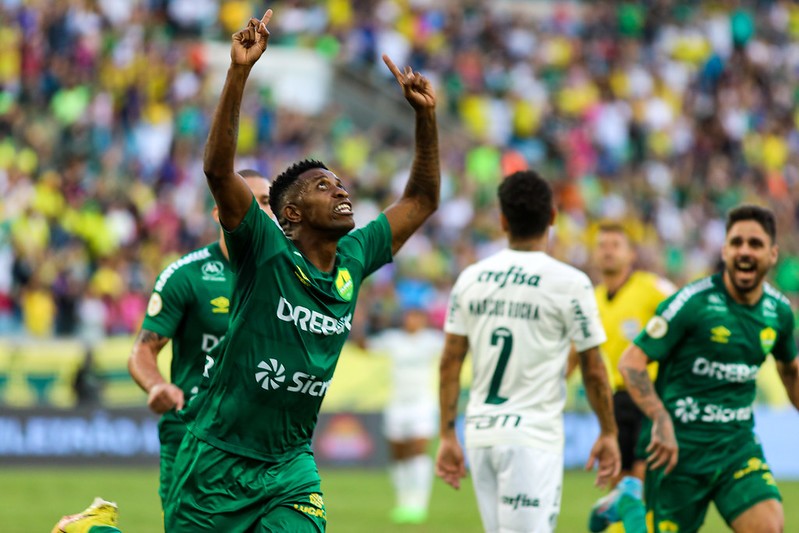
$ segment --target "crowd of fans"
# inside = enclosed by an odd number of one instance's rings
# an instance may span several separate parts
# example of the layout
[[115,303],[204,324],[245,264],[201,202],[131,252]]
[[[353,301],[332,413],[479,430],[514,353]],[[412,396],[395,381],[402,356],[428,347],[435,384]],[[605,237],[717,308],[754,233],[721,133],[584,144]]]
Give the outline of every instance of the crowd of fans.
[[[770,205],[778,216],[781,260],[773,275],[776,285],[792,297],[799,297],[799,208],[799,7],[788,1],[527,2],[523,1],[331,0],[320,2],[296,0],[275,3],[270,45],[311,48],[347,72],[382,73],[381,53],[388,53],[398,65],[411,64],[432,79],[439,93],[444,191],[440,212],[366,288],[363,323],[370,330],[388,324],[402,305],[426,305],[440,324],[451,282],[465,265],[495,249],[501,241],[494,198],[500,176],[520,167],[534,167],[554,183],[560,211],[553,246],[553,255],[591,272],[590,243],[598,220],[624,220],[639,244],[641,263],[683,284],[716,268],[727,208],[744,201]],[[249,16],[263,13],[265,2],[194,0],[3,0],[0,9],[0,334],[78,335],[90,343],[105,335],[136,332],[156,274],[175,257],[218,238],[202,170],[203,144],[219,90],[211,85],[207,42],[224,42]],[[353,188],[357,220],[367,221],[395,197],[408,172],[410,141],[390,130],[362,130],[336,107],[314,115],[280,107],[266,90],[248,93],[241,125],[238,167],[253,167],[273,177],[292,161],[309,155],[323,160]]]

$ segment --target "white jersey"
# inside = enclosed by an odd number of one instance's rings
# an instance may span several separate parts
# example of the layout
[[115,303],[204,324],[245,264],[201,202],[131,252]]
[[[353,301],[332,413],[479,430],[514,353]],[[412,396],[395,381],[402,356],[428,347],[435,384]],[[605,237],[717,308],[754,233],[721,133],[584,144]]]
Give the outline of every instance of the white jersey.
[[387,354],[391,360],[391,381],[392,387],[389,404],[396,405],[425,404],[437,404],[435,393],[437,386],[437,363],[443,350],[444,338],[442,332],[431,329],[425,329],[412,333],[397,329],[389,329],[370,339],[368,343],[368,349]]
[[606,339],[599,317],[592,284],[586,274],[541,252],[504,250],[469,267],[461,274],[452,290],[445,332],[468,337],[473,360],[473,381],[466,413],[466,447],[482,447],[502,444],[523,445],[558,452],[563,450],[563,429],[562,414],[566,396],[565,370],[571,342],[579,352],[601,345]]

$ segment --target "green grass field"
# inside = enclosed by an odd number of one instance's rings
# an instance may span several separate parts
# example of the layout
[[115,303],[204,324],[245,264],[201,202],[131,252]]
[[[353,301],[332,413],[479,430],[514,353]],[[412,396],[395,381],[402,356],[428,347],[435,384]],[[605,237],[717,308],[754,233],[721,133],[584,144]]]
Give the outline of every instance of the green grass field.
[[[125,533],[147,533],[161,531],[161,512],[157,492],[157,470],[153,468],[133,469],[111,468],[107,469],[49,468],[4,468],[0,473],[0,484],[3,496],[0,500],[0,530],[6,533],[48,532],[61,515],[80,511],[97,495],[119,502],[120,507],[120,525]],[[465,533],[482,531],[472,489],[468,479],[462,491],[455,491],[437,480],[434,488],[429,522],[421,526],[396,526],[386,520],[394,497],[387,474],[378,471],[358,470],[327,470],[322,472],[323,487],[328,515],[329,533]],[[564,533],[585,532],[588,509],[601,492],[592,486],[593,477],[586,473],[569,471],[566,475],[558,531]],[[780,485],[785,501],[786,531],[799,531],[799,482],[782,481]],[[702,531],[710,533],[728,531],[713,509]]]

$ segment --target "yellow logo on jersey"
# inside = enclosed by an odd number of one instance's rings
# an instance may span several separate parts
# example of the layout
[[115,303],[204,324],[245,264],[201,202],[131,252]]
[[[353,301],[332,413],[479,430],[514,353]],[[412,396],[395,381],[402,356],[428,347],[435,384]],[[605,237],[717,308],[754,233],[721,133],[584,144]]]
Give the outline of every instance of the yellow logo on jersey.
[[335,281],[335,286],[339,294],[345,301],[349,301],[352,299],[354,290],[354,285],[349,271],[345,268],[339,268],[336,280]]
[[322,495],[318,493],[313,493],[309,495],[309,500],[311,504],[319,508],[324,508],[324,503]]
[[711,335],[710,340],[713,342],[725,344],[729,343],[729,338],[731,334],[730,330],[723,326],[718,326],[711,329]]
[[658,531],[661,533],[679,533],[679,526],[675,522],[668,520],[663,520],[658,522]]
[[768,327],[761,330],[760,334],[760,338],[761,346],[763,350],[764,354],[769,354],[774,345],[776,341],[777,335],[776,331],[772,327]]
[[230,304],[229,299],[223,296],[220,296],[210,301],[210,302],[213,307],[212,312],[215,313],[228,313]]
[[307,286],[310,286],[311,283],[309,278],[307,276],[299,266],[295,265],[296,269],[295,274],[302,283]]

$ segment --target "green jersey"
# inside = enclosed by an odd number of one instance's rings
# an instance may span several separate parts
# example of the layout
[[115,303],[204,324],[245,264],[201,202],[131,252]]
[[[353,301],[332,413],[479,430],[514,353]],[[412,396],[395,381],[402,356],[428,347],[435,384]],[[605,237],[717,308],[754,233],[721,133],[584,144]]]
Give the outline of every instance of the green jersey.
[[237,229],[224,233],[237,279],[232,300],[230,328],[213,355],[216,362],[208,386],[188,407],[189,430],[199,439],[227,452],[266,461],[281,461],[308,450],[322,400],[328,389],[339,356],[348,335],[359,289],[364,278],[391,260],[392,236],[386,216],[381,214],[375,221],[343,237],[338,244],[334,268],[329,274],[315,268],[254,201]]
[[[191,252],[169,265],[158,277],[148,305],[142,328],[172,339],[171,381],[184,391],[187,400],[197,393],[204,373],[208,372],[209,361],[206,356],[222,339],[227,329],[234,274],[218,242]],[[185,432],[185,425],[173,410],[163,415],[159,425],[160,442],[180,442]]]
[[[691,283],[660,304],[655,315],[634,341],[648,357],[659,362],[659,371],[655,384],[656,390],[673,420],[678,442],[681,448],[702,449],[707,452],[725,450],[730,443],[753,438],[753,404],[756,392],[756,376],[767,355],[771,354],[780,361],[789,362],[797,355],[793,336],[794,318],[787,299],[769,284],[764,284],[764,294],[756,304],[749,306],[736,303],[726,291],[721,273]],[[644,430],[641,438],[650,434]]]

